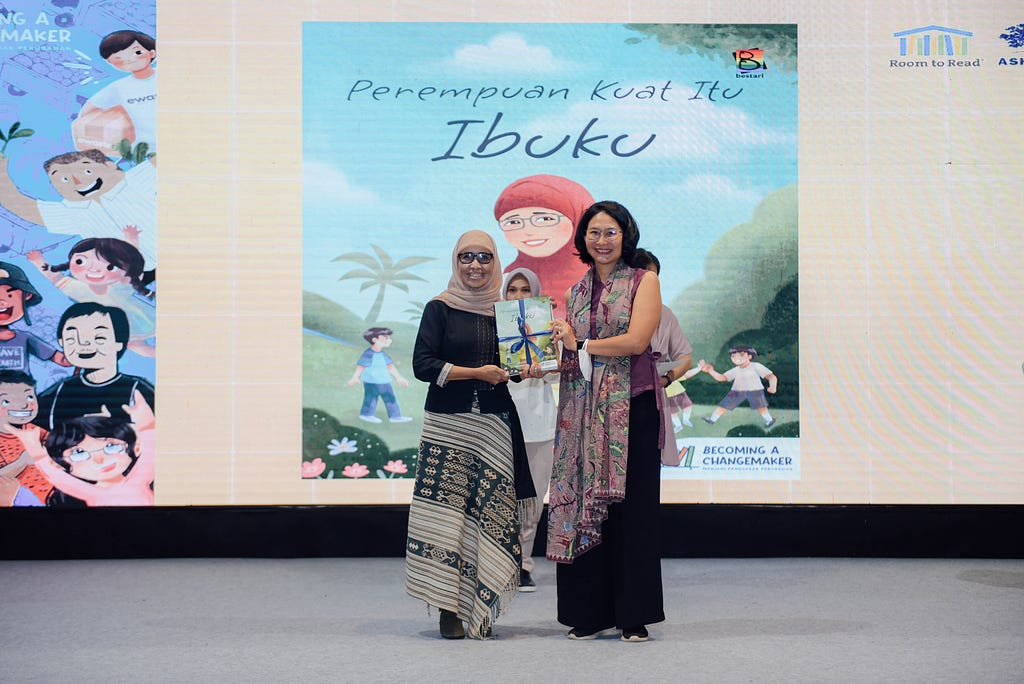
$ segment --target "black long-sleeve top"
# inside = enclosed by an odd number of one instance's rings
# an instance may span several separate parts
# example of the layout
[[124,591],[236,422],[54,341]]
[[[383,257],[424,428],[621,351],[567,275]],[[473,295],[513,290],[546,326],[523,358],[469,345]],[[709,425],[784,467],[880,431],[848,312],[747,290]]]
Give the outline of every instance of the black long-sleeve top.
[[439,413],[468,413],[472,411],[475,398],[480,412],[492,414],[507,413],[512,437],[512,459],[517,500],[536,496],[531,475],[519,418],[506,383],[494,385],[478,380],[449,380],[442,386],[437,384],[446,364],[474,368],[490,364],[499,365],[499,359],[495,318],[452,309],[439,300],[431,300],[425,306],[415,344],[413,355],[413,371],[417,379],[430,383],[425,403],[425,411]]
[[445,364],[474,368],[490,364],[499,365],[496,324],[494,318],[450,308],[440,300],[431,300],[425,306],[415,344],[413,355],[413,371],[417,379],[430,383],[425,404],[425,411],[441,413],[463,413],[471,411],[475,393],[481,413],[498,413],[515,410],[506,382],[494,385],[478,380],[448,380],[443,387],[437,384]]

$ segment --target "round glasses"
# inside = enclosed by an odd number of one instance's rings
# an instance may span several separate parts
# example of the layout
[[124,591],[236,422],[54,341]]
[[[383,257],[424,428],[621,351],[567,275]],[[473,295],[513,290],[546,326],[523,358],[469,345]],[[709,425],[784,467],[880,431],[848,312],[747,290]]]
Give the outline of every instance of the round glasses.
[[67,455],[67,459],[72,462],[79,462],[87,460],[91,458],[93,453],[102,451],[105,456],[114,456],[126,452],[126,445],[119,443],[110,443],[92,450],[88,450],[76,447],[70,450]]
[[472,263],[474,259],[483,265],[491,264],[495,256],[491,253],[485,252],[464,252],[457,255],[459,263],[468,265]]
[[613,241],[622,235],[621,229],[611,228],[604,230],[587,230],[585,234],[585,239],[590,242],[597,242],[603,237],[609,241]]
[[513,216],[498,222],[502,231],[509,232],[524,229],[527,223],[540,228],[551,228],[567,217],[557,213],[538,212],[526,217]]

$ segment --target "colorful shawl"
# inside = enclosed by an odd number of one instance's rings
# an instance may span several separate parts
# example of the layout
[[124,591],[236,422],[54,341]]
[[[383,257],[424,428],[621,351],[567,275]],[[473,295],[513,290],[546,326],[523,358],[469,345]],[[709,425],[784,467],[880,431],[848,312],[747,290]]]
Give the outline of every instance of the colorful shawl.
[[[580,373],[576,351],[566,349],[563,354],[559,394],[558,430],[555,447],[555,457],[549,499],[547,557],[553,561],[570,563],[579,555],[601,542],[601,525],[607,517],[609,504],[622,501],[625,495],[630,395],[630,356],[593,356],[594,367],[591,381],[587,382]],[[596,276],[592,268],[572,289],[566,320],[572,326],[577,339],[599,339],[625,334],[629,326],[637,272],[620,261],[604,286],[598,311],[592,311],[591,303]]]

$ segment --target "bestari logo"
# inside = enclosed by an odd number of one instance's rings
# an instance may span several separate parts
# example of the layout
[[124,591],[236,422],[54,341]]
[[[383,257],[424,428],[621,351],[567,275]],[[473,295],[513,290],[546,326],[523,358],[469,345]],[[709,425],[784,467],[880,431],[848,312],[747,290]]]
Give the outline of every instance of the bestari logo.
[[[1005,41],[1010,48],[1015,48],[1015,52],[1024,53],[1024,34],[1024,22],[1015,26],[1011,26],[1006,28],[1004,33],[999,34],[999,38]],[[998,61],[998,66],[1024,66],[1024,56],[1018,57],[1001,57]]]
[[753,48],[749,49],[732,51],[732,55],[736,64],[736,78],[764,78],[764,74],[767,70],[767,65],[764,54],[764,50],[759,48]]
[[932,68],[981,67],[981,59],[964,59],[969,54],[970,40],[975,35],[969,31],[936,25],[930,25],[917,28],[899,31],[892,34],[896,41],[899,59],[890,59],[889,67],[894,68]]

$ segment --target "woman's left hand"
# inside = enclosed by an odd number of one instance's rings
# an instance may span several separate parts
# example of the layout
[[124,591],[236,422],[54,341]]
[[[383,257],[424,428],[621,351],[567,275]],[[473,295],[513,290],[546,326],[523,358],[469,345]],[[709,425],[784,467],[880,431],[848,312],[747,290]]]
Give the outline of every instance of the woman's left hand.
[[577,341],[571,326],[563,319],[557,319],[552,322],[553,340],[560,342],[567,348],[571,350],[575,350]]

